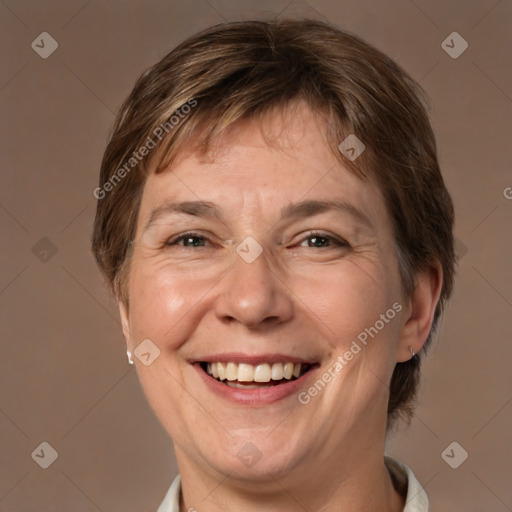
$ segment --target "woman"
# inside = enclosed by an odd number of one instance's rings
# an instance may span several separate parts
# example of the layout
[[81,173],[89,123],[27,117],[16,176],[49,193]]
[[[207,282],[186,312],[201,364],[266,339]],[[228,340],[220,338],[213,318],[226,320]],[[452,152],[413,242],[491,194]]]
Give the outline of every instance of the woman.
[[453,206],[438,167],[435,142],[419,86],[388,57],[354,36],[317,21],[251,22],[218,25],[184,42],[141,76],[118,116],[102,165],[93,240],[94,254],[118,300],[129,357],[134,354],[138,376],[151,407],[172,439],[180,471],[158,511],[286,511],[427,511],[428,498],[408,467],[384,454],[385,437],[399,418],[410,419],[420,374],[420,361],[453,286]]

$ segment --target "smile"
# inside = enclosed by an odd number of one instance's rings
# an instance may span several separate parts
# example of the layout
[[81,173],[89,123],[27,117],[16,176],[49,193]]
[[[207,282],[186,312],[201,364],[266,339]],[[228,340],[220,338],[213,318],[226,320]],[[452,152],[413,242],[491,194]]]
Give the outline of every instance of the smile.
[[254,365],[245,363],[227,362],[202,362],[201,367],[206,373],[218,381],[223,383],[231,387],[235,387],[241,389],[250,389],[275,386],[281,384],[297,379],[309,371],[311,365],[307,363],[280,362],[270,363],[265,362]]

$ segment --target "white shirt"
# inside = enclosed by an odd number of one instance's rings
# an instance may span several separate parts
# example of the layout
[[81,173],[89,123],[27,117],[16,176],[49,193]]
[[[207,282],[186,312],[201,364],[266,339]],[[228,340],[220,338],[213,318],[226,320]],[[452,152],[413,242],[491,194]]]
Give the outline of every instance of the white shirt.
[[[403,512],[428,512],[429,508],[427,495],[408,466],[397,460],[385,455],[385,462],[394,480],[397,479],[400,486],[400,482],[407,487],[406,502]],[[179,474],[174,480],[157,512],[179,512],[179,502],[181,487],[181,480]]]

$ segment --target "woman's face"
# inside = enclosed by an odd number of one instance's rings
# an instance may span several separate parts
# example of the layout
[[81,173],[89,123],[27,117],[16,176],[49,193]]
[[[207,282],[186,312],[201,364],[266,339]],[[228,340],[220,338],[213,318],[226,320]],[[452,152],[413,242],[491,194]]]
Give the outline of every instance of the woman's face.
[[[135,358],[139,378],[151,406],[174,442],[179,464],[190,463],[213,475],[235,473],[240,478],[261,479],[315,468],[319,464],[334,466],[383,444],[390,377],[398,356],[400,335],[408,308],[403,302],[389,215],[377,186],[353,176],[328,150],[324,125],[301,103],[291,114],[271,113],[264,120],[264,133],[276,140],[269,146],[262,135],[260,122],[241,124],[222,140],[210,159],[187,153],[161,175],[150,174],[143,192],[129,277],[129,310],[121,308],[125,334]],[[225,369],[228,380],[221,381],[205,372],[207,361]],[[284,372],[310,369],[298,378],[287,379]]]

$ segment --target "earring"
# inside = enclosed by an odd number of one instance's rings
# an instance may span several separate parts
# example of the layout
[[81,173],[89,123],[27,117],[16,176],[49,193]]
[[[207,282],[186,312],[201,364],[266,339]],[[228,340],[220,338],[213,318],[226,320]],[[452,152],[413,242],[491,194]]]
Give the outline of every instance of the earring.
[[131,353],[130,351],[127,351],[128,363],[132,365],[134,364],[134,362],[132,358]]
[[413,346],[410,346],[411,356],[412,356],[411,359],[414,358],[416,354],[415,353],[412,347]]

